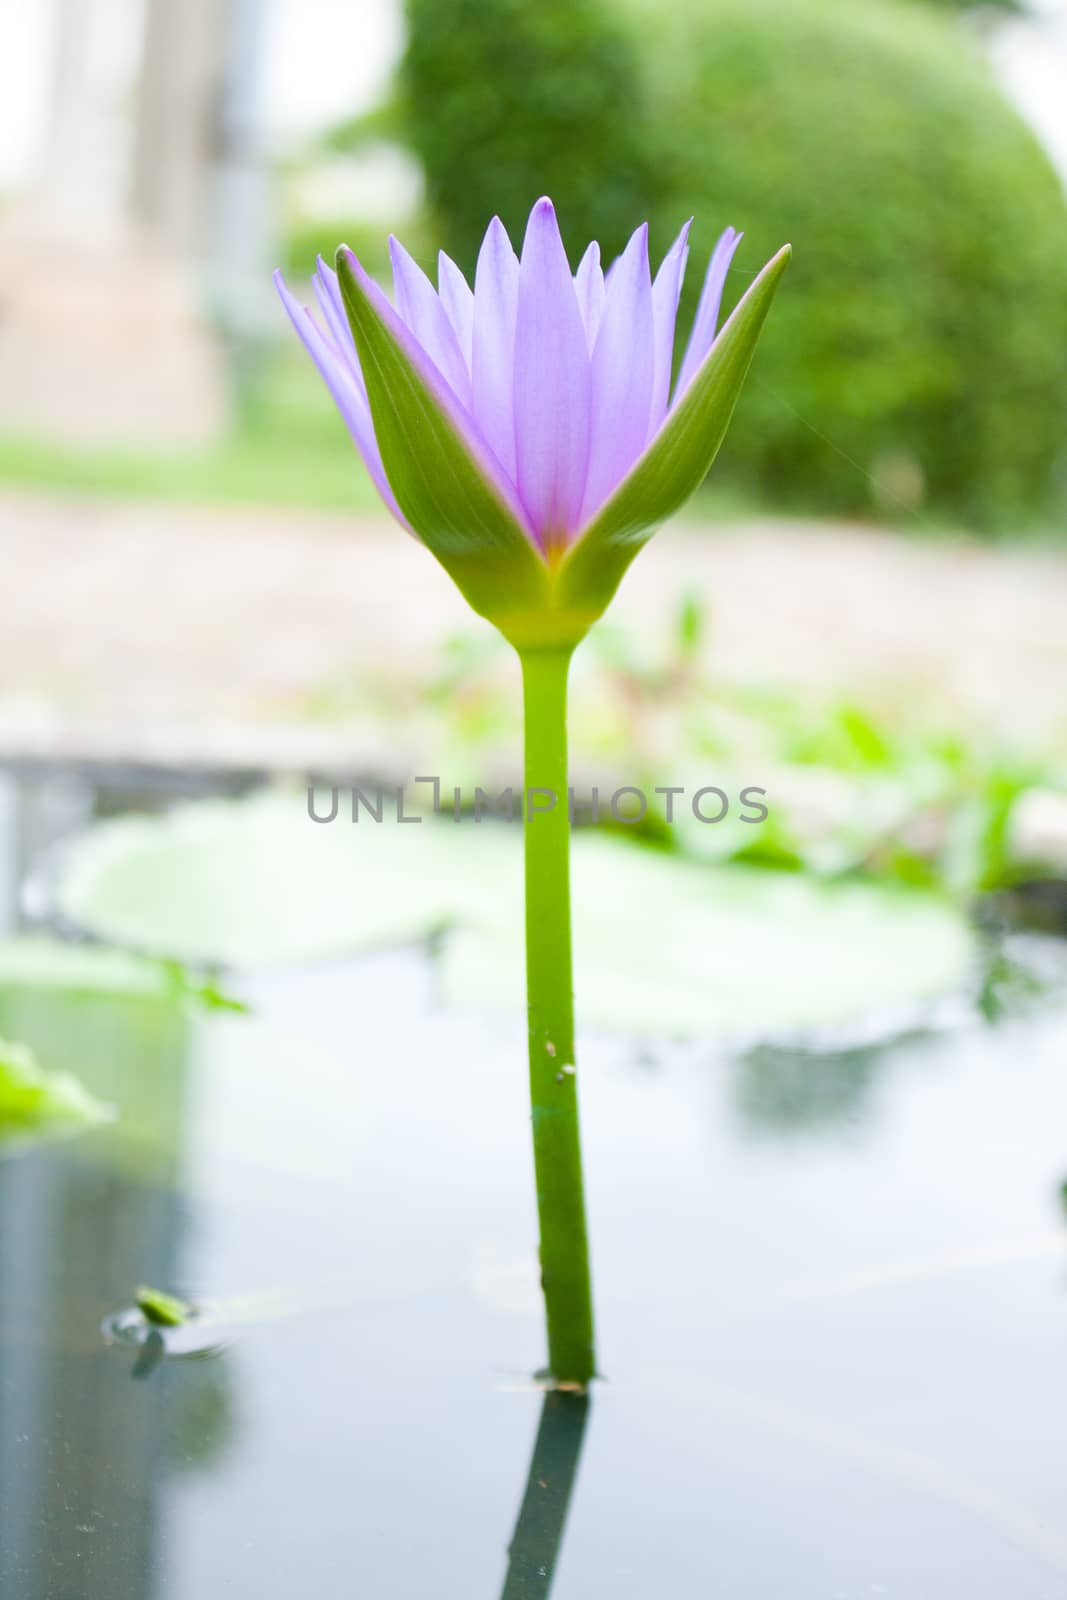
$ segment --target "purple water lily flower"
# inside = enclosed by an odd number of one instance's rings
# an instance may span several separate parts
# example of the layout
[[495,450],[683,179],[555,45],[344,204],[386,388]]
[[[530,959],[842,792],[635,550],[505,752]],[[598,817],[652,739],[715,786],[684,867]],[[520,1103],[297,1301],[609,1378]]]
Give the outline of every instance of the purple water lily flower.
[[453,261],[441,254],[437,290],[399,243],[391,239],[395,305],[345,246],[338,251],[336,272],[320,260],[313,282],[319,316],[294,298],[278,273],[275,279],[286,309],[338,406],[385,504],[446,568],[475,610],[490,619],[518,649],[578,641],[604,609],[632,559],[650,535],[702,483],[722,440],[790,249],[786,246],[760,271],[723,327],[717,328],[724,281],[740,236],[728,228],[712,255],[691,337],[671,393],[675,323],[688,247],[688,223],[651,278],[645,225],[605,274],[593,243],[572,275],[551,202],[542,198],[531,212],[520,261],[499,219],[490,224],[480,251],[473,291]]
[[[437,290],[397,239],[390,238],[395,310],[349,251],[350,269],[540,552],[572,545],[642,455],[697,372],[715,339],[725,278],[741,235],[728,227],[712,254],[690,340],[671,396],[675,322],[688,252],[689,222],[668,251],[654,279],[650,274],[647,223],[636,230],[622,255],[604,272],[597,243],[590,244],[572,276],[552,203],[544,197],[531,212],[520,261],[499,218],[491,221],[480,250],[473,291],[454,261],[440,253]],[[294,326],[319,369],[388,508],[408,528],[383,462],[357,348],[349,326],[337,273],[320,258],[313,284],[322,320],[295,299],[278,272],[274,280]]]
[[596,1371],[576,1092],[569,899],[567,778],[566,687],[571,653],[606,606],[638,549],[703,481],[725,433],[789,252],[784,246],[755,279],[721,330],[717,327],[724,281],[740,236],[729,228],[713,252],[689,344],[672,393],[674,329],[688,246],[688,223],[651,278],[645,225],[605,274],[593,243],[572,275],[550,200],[541,199],[531,212],[520,261],[499,219],[490,224],[480,252],[473,291],[455,264],[442,254],[436,290],[398,242],[391,240],[395,306],[345,247],[338,252],[336,273],[320,260],[314,283],[321,321],[276,279],[285,306],[344,417],[381,496],[394,515],[426,545],[479,613],[493,622],[518,651],[522,665],[525,738],[525,794],[552,802],[525,812],[528,1034],[533,1137],[550,1372],[560,1384],[586,1386]]

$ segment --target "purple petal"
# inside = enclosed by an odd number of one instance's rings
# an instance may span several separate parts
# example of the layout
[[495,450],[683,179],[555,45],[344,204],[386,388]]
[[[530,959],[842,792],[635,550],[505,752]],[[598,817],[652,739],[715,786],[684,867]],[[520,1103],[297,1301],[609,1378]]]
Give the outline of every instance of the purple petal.
[[594,240],[587,248],[575,276],[576,291],[590,353],[594,348],[603,310],[605,295],[605,281],[601,263],[599,244]]
[[563,543],[579,522],[589,458],[591,394],[590,358],[573,279],[551,201],[544,197],[535,204],[528,222],[520,267],[515,354],[515,411],[518,490],[545,545]]
[[390,334],[419,376],[437,405],[463,441],[472,459],[518,524],[534,538],[530,520],[514,485],[506,475],[471,414],[458,398],[452,388],[402,317],[392,305],[377,283],[368,275],[352,251],[347,250],[348,264],[361,289]]
[[316,365],[350,432],[371,478],[387,507],[401,524],[411,532],[410,525],[400,510],[386,476],[366,400],[357,387],[348,363],[322,333],[309,309],[298,302],[288,289],[280,271],[275,271],[274,281],[280,297],[294,327]]
[[685,225],[661,264],[652,287],[653,336],[654,340],[652,388],[649,422],[649,439],[659,429],[666,415],[670,391],[677,310],[688,257],[688,236],[692,222],[691,218]]
[[397,310],[421,346],[463,404],[469,406],[471,397],[469,373],[454,330],[443,305],[429,280],[397,239],[390,235],[389,243]]
[[471,370],[472,360],[474,309],[474,295],[463,274],[453,261],[442,250],[439,254],[438,279],[439,297],[456,337],[468,374]]
[[714,341],[725,280],[733,255],[742,237],[730,226],[720,237],[711,257],[689,343],[686,350],[672,404],[676,403],[706,356]]
[[336,272],[319,256],[317,260],[317,270],[312,279],[315,294],[329,331],[365,402],[366,390],[354,342],[341,297]]
[[588,519],[626,474],[647,443],[653,367],[652,289],[649,269],[647,224],[643,224],[634,234],[611,276],[592,360],[592,422],[588,474],[582,509],[582,522]]
[[476,272],[472,359],[473,412],[480,429],[513,483],[517,477],[514,402],[514,364],[519,275],[519,263],[502,222],[494,216],[481,245]]

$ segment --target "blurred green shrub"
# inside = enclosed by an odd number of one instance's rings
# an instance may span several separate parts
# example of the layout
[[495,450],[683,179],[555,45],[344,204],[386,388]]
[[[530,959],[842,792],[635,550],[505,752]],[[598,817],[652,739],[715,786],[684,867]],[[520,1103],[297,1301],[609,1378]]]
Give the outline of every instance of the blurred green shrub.
[[[378,220],[369,223],[347,216],[303,218],[287,227],[283,238],[280,264],[284,272],[296,283],[305,284],[314,270],[317,256],[321,255],[330,265],[334,264],[338,245],[343,241],[353,249],[369,272],[380,279],[389,280],[390,266],[386,231]],[[416,256],[424,260],[433,258],[432,240],[426,227],[406,224],[403,230],[404,243]]]
[[411,35],[402,76],[411,133],[446,240],[468,267],[487,217],[497,210],[516,235],[536,194],[552,193],[574,246],[595,235],[613,252],[640,216],[652,217],[654,250],[661,253],[686,215],[697,215],[682,326],[693,311],[703,265],[718,230],[731,221],[748,235],[731,279],[736,290],[785,237],[796,254],[716,474],[777,503],[840,513],[929,507],[981,527],[1005,524],[1045,511],[1055,502],[1067,447],[1067,208],[1059,182],[1033,137],[997,91],[976,47],[956,21],[937,17],[911,0],[870,0],[848,7],[826,0],[630,0],[624,12],[590,0],[408,0]]
[[497,211],[517,242],[534,201],[546,192],[555,199],[563,228],[571,237],[597,237],[615,255],[645,211],[653,177],[640,116],[642,85],[636,40],[621,19],[607,13],[598,0],[407,0],[409,39],[400,83],[412,141],[425,171],[428,200],[439,218],[449,247],[466,270],[472,269],[488,219]]
[[944,10],[979,14],[984,13],[1006,12],[1018,14],[1028,10],[1027,0],[914,0],[914,2],[931,6],[934,10]]

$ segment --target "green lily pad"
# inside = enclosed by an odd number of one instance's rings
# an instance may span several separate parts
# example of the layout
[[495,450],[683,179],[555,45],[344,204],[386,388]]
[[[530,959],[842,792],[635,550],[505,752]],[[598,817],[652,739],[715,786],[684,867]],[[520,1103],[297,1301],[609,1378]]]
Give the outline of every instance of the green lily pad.
[[[448,931],[441,953],[445,995],[457,1005],[521,1010],[523,1002],[522,853],[518,826],[427,818],[417,825],[339,819],[327,826],[310,822],[304,798],[273,794],[246,801],[184,807],[165,818],[122,820],[96,828],[72,853],[57,891],[64,914],[105,938],[180,959],[247,966],[311,960]],[[904,888],[814,881],[800,874],[694,864],[587,830],[574,839],[576,988],[582,1024],[629,1033],[667,1036],[727,1030],[766,1035],[858,1019],[935,998],[960,983],[974,964],[974,940],[961,914],[937,896]]]
[[0,988],[24,987],[39,990],[60,990],[67,994],[103,994],[134,997],[171,995],[178,986],[173,968],[119,949],[61,940],[43,936],[24,936],[0,941]]
[[[768,1036],[796,1029],[848,1023],[934,999],[959,984],[974,964],[975,945],[967,924],[949,904],[934,895],[864,883],[820,882],[804,876],[736,866],[705,868],[589,833],[576,839],[573,862],[575,989],[580,1024],[637,1035],[686,1036],[725,1031]],[[510,925],[465,929],[447,943],[443,954],[446,992],[452,1001],[469,1006],[521,1006],[523,990],[521,924],[517,913]]]
[[131,1170],[143,1168],[156,1181],[164,1181],[177,1167],[173,1131],[190,1031],[207,1012],[172,967],[115,949],[30,936],[0,942],[0,1036],[20,1040],[50,1072],[77,1082],[96,1103],[116,1107],[115,1120],[90,1144],[91,1159],[110,1162],[116,1150]]
[[[244,968],[326,959],[363,949],[416,941],[464,916],[487,917],[497,894],[497,873],[511,874],[512,883],[499,894],[521,894],[520,829],[420,816],[417,822],[397,823],[388,798],[381,823],[362,810],[353,824],[349,791],[340,791],[338,819],[328,824],[311,821],[305,796],[269,794],[242,801],[209,802],[177,808],[163,818],[127,817],[98,826],[72,851],[57,887],[58,908],[73,923],[114,943],[176,960]],[[329,813],[329,793],[322,795],[320,814]],[[405,814],[415,815],[409,797]]]
[[27,1046],[0,1040],[0,1152],[45,1137],[61,1136],[89,1128],[111,1119],[113,1112],[110,1107],[94,1098],[71,1072],[44,1069]]
[[[350,1074],[350,1069],[317,1043],[229,1003],[223,1004],[166,963],[99,946],[28,937],[0,943],[0,1038],[16,1039],[49,1069],[49,1082],[68,1076],[98,1104],[114,1107],[114,1118],[77,1152],[79,1161],[117,1173],[153,1191],[168,1191],[181,1181],[190,1120],[201,1079],[219,1079],[240,1104],[242,1115],[228,1118],[225,1129],[197,1128],[198,1148],[209,1148],[222,1160],[254,1165],[260,1159],[262,1122],[272,1114],[264,1086],[291,1076],[295,1065],[321,1088]],[[292,1129],[285,1170],[302,1176],[324,1172],[322,1128],[310,1105],[306,1123]]]

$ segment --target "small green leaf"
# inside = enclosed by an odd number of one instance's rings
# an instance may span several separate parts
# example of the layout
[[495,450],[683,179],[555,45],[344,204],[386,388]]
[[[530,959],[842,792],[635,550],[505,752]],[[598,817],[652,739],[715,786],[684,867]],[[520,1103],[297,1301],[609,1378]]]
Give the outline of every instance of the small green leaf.
[[703,601],[698,593],[690,592],[683,597],[678,613],[676,627],[678,655],[685,661],[690,661],[698,655],[704,640],[706,628],[706,617]]
[[150,1287],[142,1286],[135,1291],[135,1303],[149,1322],[157,1326],[166,1327],[178,1327],[185,1324],[192,1313],[192,1308],[182,1300]]
[[792,251],[787,244],[764,267],[723,327],[705,361],[647,450],[561,563],[558,576],[560,607],[599,615],[608,604],[631,561],[656,528],[685,503],[707,475],[725,435],[764,322]]

